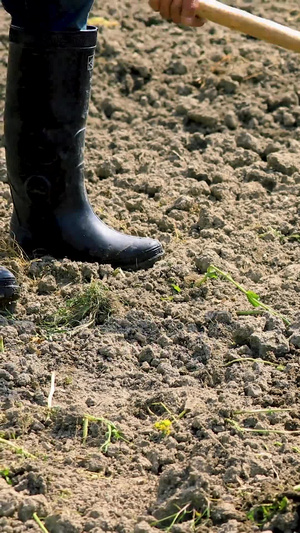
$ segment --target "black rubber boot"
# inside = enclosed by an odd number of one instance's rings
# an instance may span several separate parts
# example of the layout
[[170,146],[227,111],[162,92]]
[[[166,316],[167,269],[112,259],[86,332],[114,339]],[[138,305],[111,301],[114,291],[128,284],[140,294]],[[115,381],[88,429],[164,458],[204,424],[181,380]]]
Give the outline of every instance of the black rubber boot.
[[11,27],[5,112],[5,139],[8,176],[13,198],[14,208],[11,225],[11,231],[18,242],[28,255],[33,256],[48,254],[58,258],[66,257],[75,260],[104,263],[133,270],[150,267],[164,254],[161,244],[153,239],[127,236],[110,228],[97,218],[93,212],[87,198],[84,185],[83,150],[94,53],[98,31],[94,27],[83,31],[28,34],[19,28]]
[[0,310],[7,308],[10,304],[18,299],[20,293],[20,289],[13,274],[9,270],[4,267],[0,266]]

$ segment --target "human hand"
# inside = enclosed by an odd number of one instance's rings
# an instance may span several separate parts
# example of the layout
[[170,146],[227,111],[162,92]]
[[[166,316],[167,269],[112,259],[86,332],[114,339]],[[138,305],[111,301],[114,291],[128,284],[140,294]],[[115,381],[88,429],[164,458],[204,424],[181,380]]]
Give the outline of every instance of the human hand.
[[196,16],[197,0],[149,0],[149,4],[155,12],[159,12],[161,16],[165,19],[170,20],[177,24],[182,24],[187,26],[200,27],[206,22],[205,19],[200,18]]

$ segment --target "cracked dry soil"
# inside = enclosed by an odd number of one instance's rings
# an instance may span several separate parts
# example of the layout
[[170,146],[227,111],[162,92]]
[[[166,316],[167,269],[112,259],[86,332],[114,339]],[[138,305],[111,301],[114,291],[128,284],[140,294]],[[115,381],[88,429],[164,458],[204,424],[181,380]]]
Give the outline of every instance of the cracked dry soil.
[[[97,1],[91,15],[118,21],[119,26],[100,28],[86,143],[86,184],[94,209],[108,224],[133,234],[155,236],[163,242],[167,254],[152,270],[134,273],[115,271],[109,266],[61,261],[48,257],[32,261],[22,260],[7,238],[12,205],[6,175],[3,137],[0,152],[1,263],[12,269],[22,284],[22,294],[13,316],[0,316],[0,332],[5,346],[0,351],[1,438],[0,449],[0,531],[6,533],[41,531],[33,517],[37,515],[50,533],[112,532],[127,533],[153,533],[163,528],[173,532],[247,533],[262,530],[277,533],[299,532],[300,433],[299,402],[300,308],[299,304],[300,272],[300,153],[299,56],[209,24],[201,30],[186,29],[165,23],[142,2]],[[113,311],[93,326],[51,335],[42,327],[66,301],[100,278],[112,300]],[[238,311],[252,309],[244,295],[222,277],[197,285],[210,263],[229,273],[242,285],[260,295],[263,302],[289,319],[289,325],[273,314],[239,315]],[[298,2],[290,0],[236,1],[234,5],[299,28],[300,14]],[[9,19],[2,9],[0,16],[0,105],[3,112],[8,44]],[[114,440],[103,454],[106,425],[91,421],[83,444],[83,416],[87,414],[110,420],[126,439]],[[56,373],[52,412],[46,411],[52,371]],[[20,454],[6,442],[24,450]]]

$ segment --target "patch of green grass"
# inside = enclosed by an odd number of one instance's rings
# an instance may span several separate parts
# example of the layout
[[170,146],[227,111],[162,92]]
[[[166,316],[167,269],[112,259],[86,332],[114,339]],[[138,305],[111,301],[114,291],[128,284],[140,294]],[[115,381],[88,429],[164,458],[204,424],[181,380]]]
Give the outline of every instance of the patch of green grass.
[[247,518],[253,522],[257,523],[259,526],[263,526],[263,525],[271,520],[275,514],[279,513],[283,513],[287,510],[288,504],[288,500],[285,496],[277,499],[270,503],[266,503],[253,506],[251,510],[247,514]]
[[221,277],[225,279],[231,283],[241,292],[246,296],[249,303],[256,309],[253,311],[248,311],[238,312],[238,314],[256,314],[265,311],[269,312],[272,315],[281,318],[286,325],[290,325],[290,320],[286,317],[273,309],[269,306],[260,301],[260,296],[254,292],[246,289],[233,279],[231,275],[224,272],[214,265],[210,265],[207,270],[203,278],[195,282],[195,286],[199,287],[209,279],[217,279]]
[[113,312],[113,301],[108,289],[99,281],[91,283],[87,286],[76,296],[67,300],[63,306],[59,308],[50,321],[41,321],[40,326],[50,334],[67,332],[73,330],[74,333],[83,328],[103,323]]

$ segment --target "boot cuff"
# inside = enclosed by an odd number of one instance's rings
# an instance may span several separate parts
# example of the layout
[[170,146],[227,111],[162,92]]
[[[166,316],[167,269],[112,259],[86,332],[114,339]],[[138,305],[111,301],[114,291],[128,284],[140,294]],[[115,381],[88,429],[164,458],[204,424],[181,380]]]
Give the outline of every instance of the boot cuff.
[[41,47],[46,49],[53,48],[61,48],[78,49],[95,48],[97,40],[97,28],[89,25],[86,30],[79,31],[53,32],[45,32],[41,33],[37,32],[28,33],[24,29],[12,25],[10,29],[9,38],[10,42],[20,44],[26,47]]

